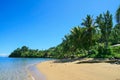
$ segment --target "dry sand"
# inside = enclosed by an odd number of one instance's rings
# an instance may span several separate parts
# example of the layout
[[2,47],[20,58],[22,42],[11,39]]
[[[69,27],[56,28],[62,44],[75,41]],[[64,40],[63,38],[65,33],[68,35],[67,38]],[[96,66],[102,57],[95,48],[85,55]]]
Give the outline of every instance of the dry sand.
[[69,62],[63,63],[56,63],[53,61],[45,61],[47,62],[43,62],[37,65],[37,67],[41,73],[42,73],[46,76],[47,80],[120,80],[120,65],[107,63],[86,63],[76,64],[80,61]]

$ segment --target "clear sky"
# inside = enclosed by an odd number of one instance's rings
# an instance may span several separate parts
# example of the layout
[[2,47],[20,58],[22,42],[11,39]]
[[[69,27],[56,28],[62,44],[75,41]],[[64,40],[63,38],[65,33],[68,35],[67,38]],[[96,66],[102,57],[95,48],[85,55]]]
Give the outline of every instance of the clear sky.
[[51,47],[55,46],[61,43],[63,38],[66,33],[67,35],[72,27],[82,24],[81,23],[83,18],[85,18],[87,14],[90,14],[94,16],[95,17],[101,13],[105,12],[108,10],[113,14],[113,18],[114,18],[115,12],[118,7],[120,4],[120,0],[0,0],[0,55],[4,55],[9,54],[15,49],[24,45],[25,45],[33,49],[47,49]]

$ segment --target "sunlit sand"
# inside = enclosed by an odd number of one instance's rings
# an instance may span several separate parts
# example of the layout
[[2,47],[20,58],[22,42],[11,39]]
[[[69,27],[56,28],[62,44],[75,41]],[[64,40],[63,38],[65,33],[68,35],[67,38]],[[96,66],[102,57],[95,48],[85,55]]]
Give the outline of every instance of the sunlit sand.
[[116,64],[106,63],[78,63],[81,61],[76,60],[78,61],[68,62],[59,62],[51,61],[43,62],[37,65],[37,67],[41,73],[45,75],[47,79],[48,80],[120,80],[120,65]]

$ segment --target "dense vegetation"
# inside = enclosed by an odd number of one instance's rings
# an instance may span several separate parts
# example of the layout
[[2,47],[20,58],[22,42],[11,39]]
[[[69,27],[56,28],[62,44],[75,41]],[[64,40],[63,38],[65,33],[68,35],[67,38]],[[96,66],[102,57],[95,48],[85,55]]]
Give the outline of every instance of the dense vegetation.
[[29,49],[28,47],[24,46],[22,48],[18,48],[12,52],[9,56],[10,57],[42,57],[59,58],[76,58],[85,57],[102,58],[112,58],[110,57],[120,58],[120,47],[118,46],[112,46],[115,44],[119,44],[120,42],[120,7],[119,7],[116,12],[115,19],[116,19],[116,23],[114,27],[113,24],[113,18],[112,14],[108,11],[106,11],[106,13],[101,14],[94,19],[93,18],[91,15],[87,15],[85,19],[83,19],[83,21],[80,26],[73,27],[68,35],[65,35],[61,44],[57,45],[56,47],[52,47],[47,50],[38,50]]

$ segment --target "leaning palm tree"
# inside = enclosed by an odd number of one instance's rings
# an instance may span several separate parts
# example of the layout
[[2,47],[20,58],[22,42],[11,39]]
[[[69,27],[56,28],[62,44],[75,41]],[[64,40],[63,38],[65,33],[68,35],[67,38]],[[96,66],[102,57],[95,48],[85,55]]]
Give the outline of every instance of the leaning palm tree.
[[81,46],[81,35],[83,31],[83,28],[82,28],[78,26],[79,27],[76,27],[72,28],[70,37],[71,41],[71,42],[73,45],[75,49],[79,49]]

